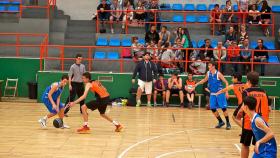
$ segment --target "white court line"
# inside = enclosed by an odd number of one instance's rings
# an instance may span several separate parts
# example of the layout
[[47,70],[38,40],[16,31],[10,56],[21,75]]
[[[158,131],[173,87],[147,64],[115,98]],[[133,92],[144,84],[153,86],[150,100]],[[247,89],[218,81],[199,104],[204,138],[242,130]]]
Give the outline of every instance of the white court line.
[[240,153],[241,153],[241,149],[238,144],[234,144],[236,148],[237,148]]

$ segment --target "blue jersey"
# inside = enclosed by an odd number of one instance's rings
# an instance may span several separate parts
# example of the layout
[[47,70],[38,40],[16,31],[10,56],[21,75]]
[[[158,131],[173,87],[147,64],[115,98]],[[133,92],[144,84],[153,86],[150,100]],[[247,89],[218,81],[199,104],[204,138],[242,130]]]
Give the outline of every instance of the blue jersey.
[[[48,95],[48,94],[50,91],[53,85],[57,84],[58,86],[60,83],[61,82],[57,82],[55,83],[54,83],[46,88],[43,94],[41,100],[42,98],[43,103],[44,102],[49,100]],[[53,102],[56,102],[58,97],[59,97],[63,90],[61,87],[58,87],[57,90],[56,89],[52,95],[52,99],[55,101]]]
[[[265,155],[269,153],[269,154],[273,154],[274,153],[276,157],[277,149],[277,147],[275,138],[273,138],[268,141],[268,142],[260,144],[259,149],[259,154],[255,154],[258,155]],[[255,122],[257,118],[259,118],[264,122],[266,126],[268,126],[267,124],[262,118],[259,114],[255,114],[251,123],[252,129],[253,132],[256,139],[256,141],[257,141],[263,138],[266,134],[265,132],[258,128]]]
[[209,71],[207,72],[208,78],[208,87],[210,91],[210,95],[212,93],[216,93],[221,90],[223,89],[222,81],[219,79],[218,74],[221,72],[217,71],[213,74]]

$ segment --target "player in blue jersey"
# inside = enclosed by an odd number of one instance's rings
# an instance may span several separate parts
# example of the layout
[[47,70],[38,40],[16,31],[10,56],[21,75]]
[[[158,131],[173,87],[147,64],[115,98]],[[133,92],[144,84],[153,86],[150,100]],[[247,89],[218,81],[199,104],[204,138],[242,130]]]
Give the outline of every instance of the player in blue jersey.
[[205,76],[205,78],[203,79],[194,86],[194,88],[201,84],[203,84],[208,81],[208,88],[210,91],[210,108],[215,116],[218,120],[219,122],[216,128],[220,128],[225,125],[224,121],[221,118],[217,109],[221,108],[223,112],[226,119],[226,128],[228,131],[231,127],[227,111],[227,100],[228,92],[217,95],[216,94],[216,93],[224,88],[222,83],[225,83],[226,87],[228,87],[228,83],[226,79],[224,77],[216,68],[216,62],[212,61],[208,63],[208,66],[209,70]]
[[[49,112],[49,114],[48,114],[42,118],[41,117],[38,121],[44,129],[46,127],[47,119],[52,117],[58,114],[59,118],[63,119],[64,115],[64,106],[61,102],[60,99],[61,93],[62,93],[65,86],[68,82],[68,78],[69,79],[67,75],[63,75],[60,81],[58,82],[53,83],[45,89],[45,90],[42,95],[42,101],[48,110]],[[62,127],[63,128],[69,128],[68,126],[64,124]]]
[[243,99],[244,104],[242,107],[243,111],[250,117],[252,130],[254,134],[256,141],[253,158],[276,158],[277,156],[277,146],[276,141],[274,135],[272,131],[268,125],[264,120],[256,111],[257,100],[253,97],[252,96],[248,96]]

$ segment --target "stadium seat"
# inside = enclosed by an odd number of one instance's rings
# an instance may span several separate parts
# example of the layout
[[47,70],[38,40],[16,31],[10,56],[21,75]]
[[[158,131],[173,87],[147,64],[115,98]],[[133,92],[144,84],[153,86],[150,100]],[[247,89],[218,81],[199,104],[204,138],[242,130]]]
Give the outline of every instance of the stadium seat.
[[17,6],[9,6],[8,9],[8,11],[13,12],[19,12],[19,7]]
[[5,7],[6,6],[0,6],[0,12],[4,12],[6,10]]
[[129,47],[133,44],[132,43],[130,38],[123,38],[122,41],[122,46],[125,47]]
[[1,4],[10,4],[10,1],[8,0],[1,0],[0,3]]
[[205,23],[209,22],[209,17],[206,15],[202,15],[197,17],[197,22],[201,23]]
[[280,11],[280,6],[272,6],[272,12],[274,12],[279,13]]
[[261,11],[262,6],[260,4],[258,7],[259,12],[260,11]]
[[110,52],[107,54],[107,58],[111,60],[115,60],[119,59],[119,53],[117,52]]
[[96,45],[99,46],[107,46],[108,44],[108,42],[106,38],[101,38],[100,36],[97,40],[97,41]]
[[141,38],[139,38],[138,41],[140,44],[145,45],[145,39]]
[[251,49],[255,49],[257,46],[257,42],[255,41],[251,41],[250,43],[250,47]]
[[204,40],[199,40],[197,44],[198,49],[199,48],[201,47],[205,44]]
[[105,59],[105,52],[95,52],[94,59]]
[[193,4],[185,4],[184,9],[186,11],[194,11],[195,9],[195,5]]
[[275,44],[273,41],[264,41],[264,45],[270,50],[275,50],[276,49]]
[[238,5],[233,5],[233,9],[236,13],[238,10]]
[[13,2],[9,2],[14,5],[19,5],[20,3],[20,1],[11,1]]
[[221,5],[220,8],[221,10],[225,9],[225,5]]
[[160,7],[161,10],[171,10],[171,5],[169,4],[161,4]]
[[217,47],[218,43],[218,41],[214,39],[212,40],[211,41],[211,45],[213,48]]
[[196,17],[193,15],[187,15],[186,18],[186,22],[192,23],[196,22]]
[[215,4],[209,4],[208,10],[210,11],[214,9]]
[[207,11],[207,7],[206,4],[197,4],[196,9],[198,11]]
[[183,10],[183,5],[181,4],[173,4],[172,6],[172,10],[181,11]]
[[170,22],[170,20],[166,19],[159,18],[161,19],[158,21],[163,22]]
[[195,40],[192,40],[192,42],[193,48],[197,48],[197,44]]
[[278,56],[269,56],[268,61],[270,63],[279,63],[279,59]]
[[116,38],[111,38],[109,42],[109,46],[120,46],[121,42],[120,43],[120,39]]
[[173,22],[183,22],[184,21],[184,17],[181,15],[174,15],[172,19]]

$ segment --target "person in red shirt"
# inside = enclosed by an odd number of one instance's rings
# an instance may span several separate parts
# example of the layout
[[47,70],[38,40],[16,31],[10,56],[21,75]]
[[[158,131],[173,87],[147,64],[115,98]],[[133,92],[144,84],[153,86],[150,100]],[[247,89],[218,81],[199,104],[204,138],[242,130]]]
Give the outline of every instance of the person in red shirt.
[[[239,46],[238,46],[236,41],[232,41],[231,45],[227,48],[227,61],[235,62],[239,62],[240,60],[240,50]],[[237,63],[233,63],[232,66],[233,70],[232,68],[232,71],[237,72],[238,72],[238,65]]]
[[[222,22],[221,18],[222,14],[221,14],[222,12],[220,11],[219,4],[215,4],[214,8],[211,12],[210,23],[220,23]],[[211,25],[211,32],[213,29],[213,25]],[[222,25],[218,25],[219,30],[220,32],[220,26]]]

